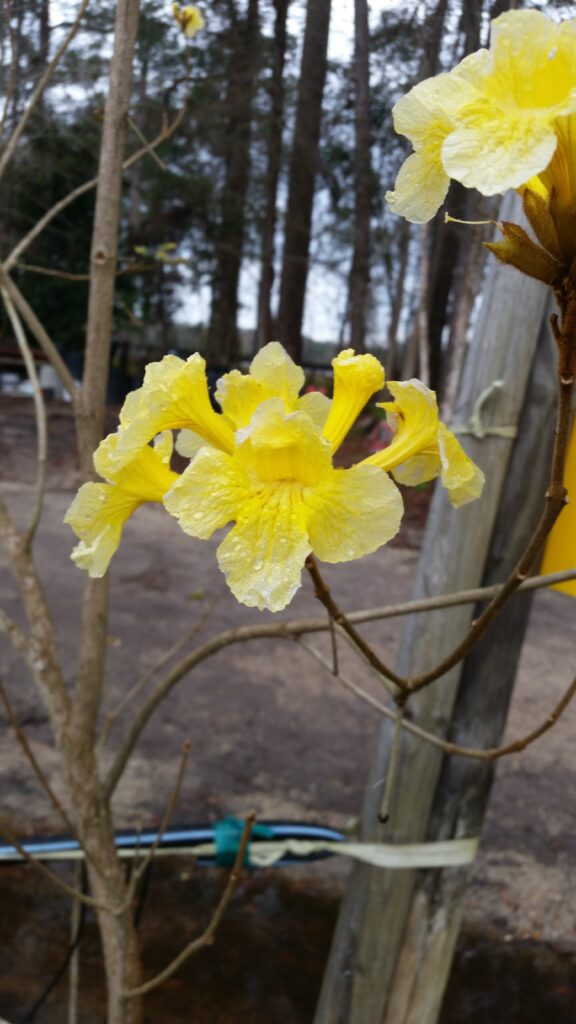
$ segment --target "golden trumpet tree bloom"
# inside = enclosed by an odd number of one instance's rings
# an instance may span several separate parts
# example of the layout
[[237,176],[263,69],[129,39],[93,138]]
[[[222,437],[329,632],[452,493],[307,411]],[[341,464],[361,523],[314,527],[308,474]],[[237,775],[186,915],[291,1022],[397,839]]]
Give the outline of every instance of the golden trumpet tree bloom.
[[[334,467],[332,457],[368,400],[384,386],[384,371],[376,358],[346,350],[333,359],[334,389],[332,401],[318,393],[300,395],[305,375],[278,343],[268,344],[254,357],[247,375],[235,370],[221,377],[215,393],[222,412],[216,412],[210,402],[203,359],[197,353],[185,361],[171,355],[148,367],[142,388],[128,396],[121,412],[118,432],[104,440],[95,454],[95,466],[108,484],[84,484],[65,518],[82,540],[72,557],[94,576],[104,572],[118,543],[124,521],[143,500],[161,501],[188,535],[206,540],[218,529],[231,526],[216,552],[219,564],[235,597],[247,605],[275,611],[285,608],[300,585],[305,559],[312,552],[325,562],[347,562],[376,550],[397,534],[404,506],[398,489],[386,470],[391,468],[400,481],[403,471],[421,481],[439,474],[461,503],[479,494],[482,477],[439,421],[434,395],[416,381],[389,385],[395,400],[384,407],[397,432],[390,448],[348,469]],[[178,477],[148,443],[158,433],[164,440],[175,429],[179,430],[180,451],[188,451],[192,461]],[[415,460],[421,458],[426,469],[414,472]]]
[[200,11],[196,6],[188,5],[182,7],[177,3],[173,3],[173,16],[176,21],[188,38],[192,38],[205,26],[205,22]]
[[530,190],[559,210],[568,211],[576,201],[576,18],[556,23],[534,9],[506,12],[492,22],[490,50],[479,50],[448,74],[422,81],[395,105],[395,129],[412,140],[415,151],[400,170],[394,191],[386,196],[393,210],[416,222],[430,220],[443,201],[450,178],[489,196],[511,189]]
[[479,497],[484,487],[484,475],[464,451],[454,434],[440,421],[435,393],[419,381],[414,379],[406,382],[388,382],[387,386],[394,398],[393,402],[377,403],[386,412],[387,422],[395,432],[391,445],[369,457],[366,462],[391,472],[397,481],[405,485],[413,486],[432,480],[439,475],[453,505],[457,507]]

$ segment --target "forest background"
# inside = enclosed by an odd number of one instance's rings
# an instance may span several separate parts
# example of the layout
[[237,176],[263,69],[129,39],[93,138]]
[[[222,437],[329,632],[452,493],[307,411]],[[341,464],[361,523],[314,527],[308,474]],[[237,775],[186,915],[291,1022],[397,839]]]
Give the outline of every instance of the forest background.
[[[115,307],[112,399],[139,381],[144,363],[168,351],[203,351],[214,371],[232,365],[272,338],[279,338],[298,362],[327,365],[334,349],[347,345],[378,352],[390,378],[418,375],[439,392],[447,415],[456,390],[470,318],[484,268],[483,241],[491,226],[472,230],[437,218],[429,227],[411,226],[388,212],[384,197],[408,148],[391,127],[391,106],[417,79],[440,72],[488,41],[489,20],[508,8],[506,0],[376,3],[310,0],[215,0],[203,8],[207,26],[187,48],[168,2],[147,0],[143,6],[136,58],[128,147],[137,148],[185,105],[185,115],[169,145],[134,164],[126,174]],[[0,196],[0,230],[7,252],[56,201],[84,183],[97,161],[114,3],[105,0],[88,8],[82,27],[30,119]],[[16,265],[16,278],[78,378],[81,372],[94,192],[83,193],[45,228]],[[35,84],[74,14],[68,2],[6,0],[0,42],[0,92],[7,97],[6,130],[17,124]],[[453,183],[446,205],[453,217],[475,220],[495,217],[498,205]],[[10,333],[6,319],[0,320],[1,343],[7,346]],[[10,61],[9,31],[18,59]]]

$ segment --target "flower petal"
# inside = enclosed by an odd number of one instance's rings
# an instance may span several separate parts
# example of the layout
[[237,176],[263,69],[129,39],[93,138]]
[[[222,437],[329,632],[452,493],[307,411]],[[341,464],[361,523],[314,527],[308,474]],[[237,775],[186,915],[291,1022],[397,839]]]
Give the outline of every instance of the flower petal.
[[74,548],[71,557],[78,567],[87,571],[91,578],[101,578],[107,570],[111,559],[119,545],[124,524],[140,503],[137,499],[131,498],[113,484],[89,482],[81,486],[66,514],[64,522],[71,527],[80,539],[80,543]]
[[234,370],[225,374],[217,381],[215,396],[224,414],[237,429],[246,426],[260,403],[270,397],[267,389],[250,375],[242,373],[238,370]]
[[242,465],[255,486],[283,481],[292,481],[307,486],[314,486],[327,473],[332,471],[330,446],[312,419],[305,413],[298,410],[287,414],[282,399],[270,399],[260,405],[249,426],[236,434],[237,447],[235,458],[238,465]]
[[375,467],[361,464],[346,470],[335,470],[327,482],[315,490],[313,496],[305,495],[313,511],[308,522],[308,531],[313,551],[321,560],[332,563],[353,560],[376,550],[389,541],[398,531],[403,513],[403,503],[399,490],[387,474]]
[[439,435],[439,450],[442,467],[441,474],[442,483],[448,491],[451,503],[455,507],[465,504],[481,496],[485,480],[484,474],[475,464],[465,452],[453,433],[446,428],[444,424],[440,424]]
[[550,115],[536,111],[505,110],[482,98],[468,107],[462,116],[460,126],[447,137],[442,147],[441,156],[446,173],[467,187],[474,188],[488,196],[505,192],[511,188],[517,188],[547,167],[556,149],[557,140]]
[[101,442],[93,457],[95,469],[106,480],[117,485],[121,490],[135,498],[141,503],[152,501],[161,502],[165,493],[170,489],[177,476],[169,467],[168,463],[172,449],[172,439],[170,434],[160,436],[158,448],[145,445],[130,462],[118,468],[116,454],[120,441],[120,432],[109,435]]
[[403,463],[414,455],[437,445],[437,438],[439,419],[435,393],[415,378],[409,381],[395,382],[388,382],[388,387],[395,400],[390,403],[379,403],[379,407],[386,409],[388,423],[397,431],[390,445],[364,460],[364,464],[375,465],[382,469],[391,470]]
[[403,163],[397,176],[394,190],[386,192],[385,199],[393,213],[404,217],[412,223],[421,224],[430,221],[445,200],[450,181],[440,158],[440,146],[435,148],[427,147],[410,155]]
[[306,508],[302,500],[302,487],[286,482],[265,490],[252,500],[248,518],[242,518],[230,531],[218,549],[218,562],[232,592],[239,601],[250,607],[279,611],[286,607],[301,584],[301,575],[305,560],[311,549],[305,524]]
[[337,449],[362,410],[372,395],[384,386],[384,370],[376,358],[370,354],[355,355],[353,349],[346,349],[339,353],[332,362],[334,373],[334,393],[329,414],[324,425],[322,433],[329,442],[333,452]]
[[119,441],[114,456],[115,467],[119,468],[127,462],[157,434],[165,430],[188,428],[199,434],[210,444],[221,450],[232,452],[233,444],[233,430],[225,418],[213,409],[209,398],[204,359],[196,352],[185,362],[178,357],[167,355],[160,362],[148,364],[142,388],[128,396],[120,415]]
[[287,410],[293,409],[299,393],[304,385],[305,377],[303,370],[294,362],[279,342],[271,342],[261,348],[255,356],[250,366],[250,376],[264,387],[270,397],[278,397],[282,399]]
[[201,539],[208,539],[214,531],[226,525],[236,518],[240,502],[248,495],[248,484],[245,476],[238,469],[235,461],[228,454],[204,446],[164,498],[164,505],[168,512],[176,517],[185,533]]
[[191,459],[195,457],[199,450],[206,445],[206,441],[202,437],[191,430],[183,429],[178,432],[176,439],[175,446],[176,452],[183,457]]
[[91,482],[82,485],[69,508],[64,520],[74,531],[80,540],[71,557],[79,567],[85,569],[91,577],[98,578],[104,575],[120,541],[124,524],[137,508],[145,502],[161,502],[164,496],[179,476],[168,467],[165,459],[171,446],[171,436],[160,438],[159,450],[146,446],[133,461],[120,470],[110,470],[110,464],[113,459],[118,440],[118,434],[110,434],[101,444],[94,457],[96,470],[111,481],[107,483]]
[[320,429],[324,427],[330,411],[331,405],[331,400],[324,394],[318,391],[311,391],[298,398],[296,405],[296,409],[300,411],[305,412]]

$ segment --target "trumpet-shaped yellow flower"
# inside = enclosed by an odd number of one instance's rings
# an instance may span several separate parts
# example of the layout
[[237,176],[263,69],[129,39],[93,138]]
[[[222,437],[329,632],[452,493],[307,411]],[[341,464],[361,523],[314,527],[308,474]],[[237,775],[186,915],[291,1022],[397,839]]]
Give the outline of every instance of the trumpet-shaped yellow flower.
[[474,83],[477,70],[484,61],[484,50],[466,58],[453,71],[422,81],[396,103],[393,109],[395,131],[409,138],[415,151],[403,164],[397,177],[394,191],[387,192],[386,199],[392,211],[415,223],[422,223],[431,219],[444,201],[451,181],[442,161],[442,146],[455,127],[459,110],[478,96]]
[[369,457],[366,462],[391,472],[399,483],[412,486],[429,481],[440,475],[443,484],[447,490],[452,504],[456,507],[480,497],[484,484],[484,474],[465,453],[455,436],[439,419],[435,393],[416,379],[405,382],[388,382],[388,387],[394,398],[393,402],[379,404],[386,412],[387,422],[395,432],[391,445]]
[[218,548],[218,562],[234,595],[244,604],[274,611],[285,608],[300,585],[305,558],[312,550],[325,562],[348,561],[374,551],[392,538],[399,528],[403,509],[401,496],[389,477],[374,467],[362,465],[346,470],[333,468],[330,444],[307,413],[302,411],[287,412],[281,398],[265,400],[255,412],[248,426],[238,431],[233,454],[203,447],[164,499],[165,508],[177,518],[186,533],[205,540],[217,529],[235,523]]
[[[555,190],[575,198],[574,184],[576,152],[573,143],[576,108],[576,18],[557,24],[538,11],[509,11],[492,22],[491,49],[472,55],[459,78],[452,73],[423,81],[396,105],[396,129],[412,139],[420,164],[411,156],[401,170],[395,192],[388,197],[393,209],[415,222],[430,219],[445,198],[438,183],[452,178],[489,196],[528,186],[543,195]],[[443,101],[450,82],[454,93],[451,106]],[[428,198],[417,202],[418,191]]]
[[[268,344],[256,355],[246,375],[234,370],[219,380],[215,393],[222,412],[216,412],[210,403],[203,360],[197,355],[186,361],[170,356],[148,367],[142,388],[128,396],[121,412],[119,431],[101,443],[94,457],[97,470],[109,483],[83,485],[66,517],[82,541],[72,557],[93,575],[103,574],[118,543],[124,521],[142,501],[161,501],[189,535],[206,540],[219,528],[231,526],[218,549],[218,562],[234,595],[245,604],[275,611],[285,607],[299,586],[305,559],[312,551],[325,562],[345,562],[372,552],[391,539],[399,528],[403,507],[399,491],[385,470],[392,468],[398,477],[419,458],[425,458],[426,470],[416,474],[419,481],[440,474],[451,491],[467,486],[475,468],[439,421],[434,395],[415,381],[406,389],[394,383],[390,386],[396,402],[389,404],[388,415],[397,425],[396,437],[390,448],[349,469],[335,469],[331,458],[366,403],[384,385],[384,371],[375,357],[345,350],[334,359],[334,392],[332,401],[317,392],[300,396],[305,376],[278,343]],[[180,449],[194,457],[180,477],[168,468],[172,430],[179,430]],[[162,430],[163,460],[147,443]]]
[[173,17],[188,38],[192,38],[205,26],[205,22],[199,10],[196,6],[188,5],[182,7],[177,3],[173,3]]
[[119,471],[114,469],[114,456],[118,441],[118,434],[108,435],[94,455],[95,470],[108,482],[89,482],[82,485],[67,512],[64,521],[71,526],[80,541],[72,553],[72,559],[93,578],[102,577],[107,570],[111,559],[119,545],[124,524],[137,508],[145,502],[161,502],[177,478],[177,474],[171,471],[169,463],[172,452],[172,436],[168,433],[158,437],[155,447],[145,446],[134,459]]

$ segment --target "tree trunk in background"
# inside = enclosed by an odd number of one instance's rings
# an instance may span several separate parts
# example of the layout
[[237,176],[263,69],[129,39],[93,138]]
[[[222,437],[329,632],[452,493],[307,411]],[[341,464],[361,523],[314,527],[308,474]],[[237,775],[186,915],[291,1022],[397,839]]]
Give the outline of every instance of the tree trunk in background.
[[256,348],[260,348],[272,339],[273,331],[271,311],[271,296],[274,280],[274,247],[277,219],[277,201],[278,183],[281,163],[284,101],[285,92],[284,83],[284,71],[287,38],[286,27],[289,0],[274,0],[275,13],[274,46],[274,59],[270,89],[271,107],[267,152],[266,196],[261,245],[261,272],[258,301],[258,314]]
[[423,383],[428,387],[430,386],[430,339],[428,315],[429,303],[430,269],[429,238],[430,231],[428,224],[421,224],[419,230],[419,241],[420,257],[419,264],[420,286],[417,317],[418,357],[418,374]]
[[[429,872],[354,867],[339,917],[315,1024],[435,1024],[460,920],[460,902],[466,875],[461,869]],[[525,518],[517,525],[518,488],[524,486],[527,470],[536,472],[535,455],[543,451],[532,433],[513,448],[513,440],[492,436],[466,438],[466,448],[487,472],[487,485],[481,503],[453,511],[443,488],[436,491],[428,523],[416,583],[416,597],[474,587],[507,570],[501,559],[503,543],[514,559],[529,527]],[[403,735],[397,782],[388,826],[378,823],[378,812],[390,751],[391,729],[382,728],[365,799],[361,837],[364,841],[399,843],[478,835],[491,779],[484,765],[446,766],[441,750]],[[530,372],[547,305],[547,292],[539,283],[494,264],[487,286],[483,305],[466,368],[458,422],[467,422],[479,395],[497,378],[506,383],[484,410],[485,425],[516,425],[522,408],[538,438],[543,430],[538,404],[549,426],[550,399],[524,401],[529,378],[536,389],[542,370]],[[508,701],[513,668],[506,657],[495,672],[493,659],[502,646],[498,630],[492,644],[489,637],[473,656],[420,693],[410,707],[415,722],[433,733],[457,737],[474,746],[485,747],[498,741]],[[400,672],[412,675],[436,663],[466,632],[473,612],[462,606],[424,616],[412,616],[405,626],[399,660]],[[486,660],[478,677],[479,659],[491,659],[490,709],[498,708],[496,715],[484,716],[477,709],[483,706]],[[511,455],[515,481],[508,481]],[[516,603],[507,614],[520,615]],[[502,525],[505,521],[507,541],[503,542]],[[510,642],[510,618],[505,635]]]
[[[439,216],[431,224],[430,243],[430,261],[428,323],[430,386],[440,393],[445,379],[444,333],[450,319],[450,311],[454,290],[460,278],[459,268],[469,261],[469,248],[474,247],[477,233],[461,225],[450,223],[444,224]],[[462,3],[459,31],[462,40],[460,57],[464,57],[479,48],[481,39],[482,3]],[[458,182],[452,182],[445,204],[445,209],[457,218],[479,219],[474,203],[476,198],[481,202],[481,196],[473,198]],[[430,57],[425,62],[429,74],[436,74],[446,13],[441,1],[435,13],[431,36]]]
[[408,222],[404,221],[402,225],[402,231],[399,249],[399,263],[396,280],[394,284],[394,295],[392,303],[391,316],[388,334],[385,363],[386,372],[388,379],[396,380],[395,371],[397,359],[398,333],[405,292],[406,277],[410,245],[410,227]]
[[365,350],[366,319],[370,274],[370,231],[371,197],[370,94],[369,31],[368,5],[367,0],[355,0],[354,76],[355,90],[355,202],[353,236],[353,255],[349,285],[350,344],[358,353]]
[[211,317],[208,334],[207,357],[213,368],[227,368],[238,351],[237,329],[238,291],[244,241],[245,207],[250,171],[253,100],[255,87],[259,22],[258,0],[249,0],[247,12],[240,24],[233,28],[234,35],[226,95],[226,110],[229,114],[225,142],[225,181],[222,192],[220,220],[216,245],[216,261],[212,287]]
[[323,94],[327,68],[327,54],[330,14],[330,0],[308,0],[306,24],[302,56],[296,120],[289,171],[289,193],[286,220],[278,322],[278,331],[287,350],[296,361],[301,361],[303,311],[308,271],[309,250],[315,181],[317,169]]

